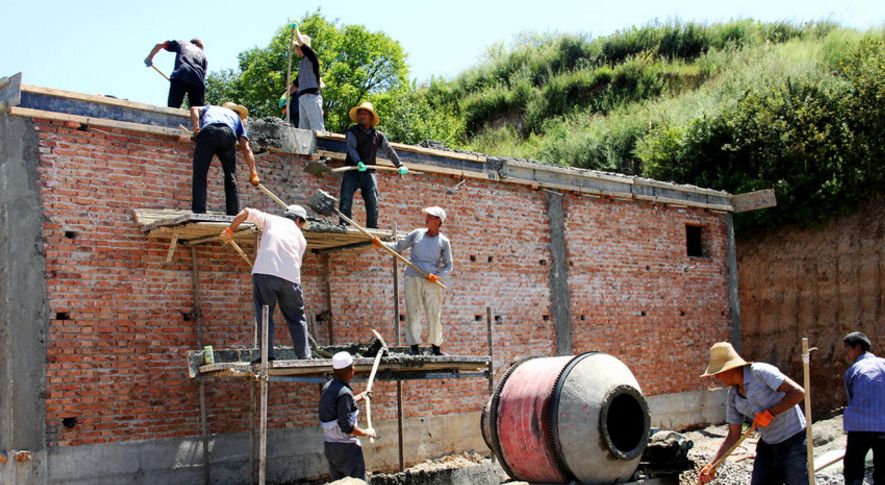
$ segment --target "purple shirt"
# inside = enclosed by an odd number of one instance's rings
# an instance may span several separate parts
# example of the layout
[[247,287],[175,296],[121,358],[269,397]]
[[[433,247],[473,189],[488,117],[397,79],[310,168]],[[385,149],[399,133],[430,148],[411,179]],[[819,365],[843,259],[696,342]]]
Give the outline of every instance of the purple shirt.
[[844,374],[844,379],[848,400],[848,404],[843,415],[844,430],[848,432],[885,432],[885,359],[876,356],[870,352],[866,352],[857,358]]

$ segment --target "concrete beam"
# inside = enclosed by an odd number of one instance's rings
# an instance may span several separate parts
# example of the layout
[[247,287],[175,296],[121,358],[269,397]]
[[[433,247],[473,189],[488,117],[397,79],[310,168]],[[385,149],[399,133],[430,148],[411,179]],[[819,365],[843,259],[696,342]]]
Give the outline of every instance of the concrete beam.
[[45,403],[43,395],[46,382],[46,351],[45,342],[49,319],[46,288],[44,279],[45,261],[42,212],[34,209],[41,206],[37,169],[38,151],[38,137],[30,120],[0,114],[0,451],[25,450],[32,452],[32,458],[24,462],[9,461],[0,467],[0,485],[16,479],[18,483],[43,483],[45,436]]
[[551,264],[549,276],[549,286],[551,305],[551,312],[555,330],[556,351],[557,355],[572,355],[572,347],[570,301],[568,283],[568,267],[566,253],[565,218],[563,206],[563,197],[560,193],[546,192],[547,199],[548,219],[550,239],[549,248],[551,255]]

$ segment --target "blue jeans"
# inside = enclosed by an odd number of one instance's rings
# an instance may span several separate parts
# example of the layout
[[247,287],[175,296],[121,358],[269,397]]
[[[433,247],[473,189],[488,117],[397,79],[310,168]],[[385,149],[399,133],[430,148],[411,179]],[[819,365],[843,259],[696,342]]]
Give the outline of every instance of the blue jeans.
[[[378,228],[378,195],[375,175],[371,172],[348,171],[343,174],[340,195],[339,210],[346,216],[352,219],[352,208],[353,196],[357,189],[361,190],[362,197],[365,203],[366,216],[366,227],[371,228]],[[343,220],[340,223],[345,224]]]
[[281,312],[286,322],[293,341],[293,349],[298,359],[306,359],[311,358],[311,352],[308,345],[307,326],[305,317],[302,290],[300,285],[273,275],[263,274],[253,274],[253,300],[255,312],[255,318],[259,331],[259,346],[261,339],[261,318],[263,305],[268,305],[269,309],[268,328],[268,358],[275,358],[274,349],[274,328],[273,316],[276,304],[279,303]]
[[805,429],[782,442],[772,445],[759,440],[756,450],[756,455],[752,474],[751,485],[808,485],[807,453],[805,435]]

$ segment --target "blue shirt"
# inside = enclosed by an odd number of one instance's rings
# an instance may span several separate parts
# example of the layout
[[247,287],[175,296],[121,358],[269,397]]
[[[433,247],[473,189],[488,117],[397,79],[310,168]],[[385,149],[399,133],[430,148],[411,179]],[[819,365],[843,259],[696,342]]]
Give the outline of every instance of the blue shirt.
[[844,430],[848,432],[885,432],[885,359],[876,356],[869,352],[864,352],[843,375],[848,399],[848,404],[843,415],[843,422]]
[[[741,424],[742,416],[752,420],[756,413],[769,409],[783,399],[785,393],[777,391],[786,378],[776,367],[765,363],[753,363],[743,368],[744,386],[746,393],[746,397],[740,396],[737,386],[732,386],[728,392],[727,412],[726,421],[730,424]],[[776,444],[782,442],[805,429],[805,418],[797,404],[786,411],[775,416],[767,427],[758,428],[762,440],[768,444]]]
[[222,107],[209,105],[211,106],[204,106],[199,108],[200,118],[201,119],[200,126],[202,129],[211,124],[223,124],[232,129],[238,140],[241,137],[248,138],[248,134],[239,116],[235,111]]
[[[395,248],[398,253],[411,248],[410,261],[427,273],[444,276],[451,272],[453,268],[451,248],[448,238],[441,233],[434,237],[427,236],[427,229],[417,229],[408,234],[406,238],[396,243]],[[405,274],[409,276],[421,276],[410,267],[406,267]]]
[[173,72],[171,73],[170,78],[188,83],[193,85],[204,86],[207,69],[207,60],[203,50],[190,42],[169,40],[165,44],[165,50],[176,53]]

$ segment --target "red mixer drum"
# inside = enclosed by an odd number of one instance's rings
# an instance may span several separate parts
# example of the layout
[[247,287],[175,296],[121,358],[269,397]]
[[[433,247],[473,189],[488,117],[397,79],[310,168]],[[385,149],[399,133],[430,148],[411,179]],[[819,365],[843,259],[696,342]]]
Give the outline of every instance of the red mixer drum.
[[636,379],[624,363],[611,355],[599,352],[589,352],[576,356],[532,358],[515,363],[506,371],[486,405],[482,417],[482,433],[487,444],[496,455],[505,471],[515,479],[532,482],[553,483],[567,483],[574,480],[584,484],[602,484],[629,480],[638,466],[640,458],[647,444],[650,421],[647,404]]

